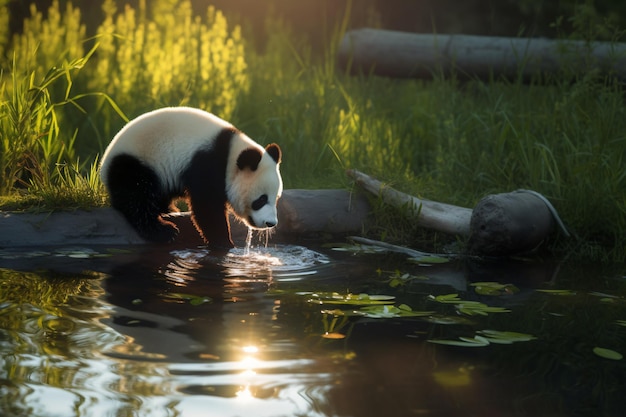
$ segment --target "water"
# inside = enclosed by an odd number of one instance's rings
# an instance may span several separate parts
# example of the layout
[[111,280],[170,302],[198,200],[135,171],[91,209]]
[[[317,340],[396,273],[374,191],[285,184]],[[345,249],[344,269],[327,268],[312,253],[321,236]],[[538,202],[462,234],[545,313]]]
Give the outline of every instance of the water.
[[[0,251],[0,416],[340,416],[455,416],[459,415],[522,416],[623,415],[626,386],[626,360],[611,357],[613,351],[626,356],[626,283],[624,265],[604,266],[535,261],[483,262],[461,260],[440,264],[416,264],[399,255],[339,251],[310,242],[305,245],[285,244],[218,254],[203,249],[131,248],[53,248]],[[374,304],[390,298],[391,305]]]

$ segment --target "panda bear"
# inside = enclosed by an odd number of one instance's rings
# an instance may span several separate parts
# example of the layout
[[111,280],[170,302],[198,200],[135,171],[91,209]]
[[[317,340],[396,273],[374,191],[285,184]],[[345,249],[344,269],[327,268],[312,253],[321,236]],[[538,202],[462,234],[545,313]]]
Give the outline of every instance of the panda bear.
[[173,199],[186,198],[192,213],[192,221],[205,242],[213,247],[229,248],[234,246],[231,238],[228,212],[231,211],[249,227],[261,229],[274,227],[278,222],[276,204],[282,193],[283,186],[279,168],[282,153],[278,144],[270,144],[265,149],[229,123],[210,113],[189,107],[170,107],[151,111],[132,120],[119,131],[105,151],[100,166],[100,177],[109,194],[112,207],[118,210],[145,240],[156,242],[172,242],[178,233],[177,227],[161,215],[170,212]]

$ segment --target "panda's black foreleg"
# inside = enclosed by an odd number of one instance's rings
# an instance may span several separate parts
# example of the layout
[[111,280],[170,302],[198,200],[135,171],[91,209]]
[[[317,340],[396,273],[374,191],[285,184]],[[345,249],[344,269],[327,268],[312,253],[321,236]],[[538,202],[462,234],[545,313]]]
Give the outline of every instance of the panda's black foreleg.
[[108,184],[111,206],[120,211],[141,237],[149,241],[166,243],[173,241],[178,234],[178,228],[171,222],[164,220],[161,215],[167,213],[172,197],[163,192],[161,184],[155,172],[130,155],[118,155],[112,161],[109,171]]
[[232,131],[221,141],[216,139],[217,143],[211,150],[198,152],[194,156],[188,167],[182,175],[182,180],[192,215],[192,221],[206,243],[214,248],[234,248],[230,233],[230,228],[226,205],[227,200],[225,179],[226,165],[230,148],[230,138]]
[[230,226],[225,202],[217,201],[212,201],[202,198],[201,199],[190,197],[189,202],[192,213],[192,220],[196,228],[206,243],[210,246],[216,248],[230,248],[234,247],[230,233]]

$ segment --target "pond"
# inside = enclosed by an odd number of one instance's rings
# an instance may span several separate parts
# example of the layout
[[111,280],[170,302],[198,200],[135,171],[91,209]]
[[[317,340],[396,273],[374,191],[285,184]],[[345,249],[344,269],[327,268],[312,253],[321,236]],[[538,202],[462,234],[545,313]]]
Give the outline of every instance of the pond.
[[623,415],[626,382],[626,288],[625,265],[598,266],[535,260],[415,259],[344,244],[320,245],[315,241],[279,244],[215,254],[201,248],[134,247],[41,248],[0,251],[0,416],[359,416],[526,416]]

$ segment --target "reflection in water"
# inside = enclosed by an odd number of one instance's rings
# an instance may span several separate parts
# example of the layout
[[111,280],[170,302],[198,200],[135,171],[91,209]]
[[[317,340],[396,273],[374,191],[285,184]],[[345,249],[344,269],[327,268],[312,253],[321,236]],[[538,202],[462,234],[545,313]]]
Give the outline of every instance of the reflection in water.
[[[626,319],[626,283],[623,271],[602,273],[592,269],[546,267],[535,264],[474,263],[421,266],[382,256],[357,257],[347,254],[326,255],[300,246],[285,245],[253,250],[234,250],[219,256],[203,249],[164,252],[157,247],[146,256],[133,256],[126,264],[112,258],[105,275],[90,272],[66,274],[20,272],[0,268],[0,416],[268,416],[495,415],[619,415],[626,378],[625,362],[600,358],[591,353],[594,345],[623,351],[626,329],[618,323]],[[431,317],[381,319],[344,315],[339,321],[344,339],[321,338],[329,326],[325,311],[337,309],[348,313],[359,306],[310,304],[299,293],[308,291],[349,293],[390,294],[416,311],[436,310]],[[431,339],[461,340],[486,329],[525,332],[537,338],[525,343],[464,348],[426,343]],[[454,305],[429,301],[428,295],[459,293],[462,299],[506,308],[510,314],[463,316]],[[520,287],[519,293],[498,296],[477,294],[468,281],[499,281]],[[391,287],[389,276],[403,277],[406,272],[411,279]],[[104,265],[99,257],[96,264],[84,259],[81,270]],[[534,289],[573,289],[569,292],[541,293]],[[82,266],[74,262],[72,271]]]
[[274,270],[297,274],[300,269],[305,275],[314,272],[314,267],[329,262],[323,255],[299,247],[288,247],[281,253],[282,249],[271,248],[261,253],[233,251],[224,257],[214,258],[205,250],[175,251],[164,265],[152,270],[134,262],[114,269],[109,277],[49,279],[37,274],[3,272],[2,277],[2,306],[2,376],[0,410],[16,416],[59,415],[101,416],[110,415],[190,416],[210,415],[248,415],[263,416],[320,415],[310,408],[318,400],[306,395],[316,385],[325,393],[329,374],[320,371],[316,360],[299,358],[298,348],[277,324],[280,301],[266,297]]

